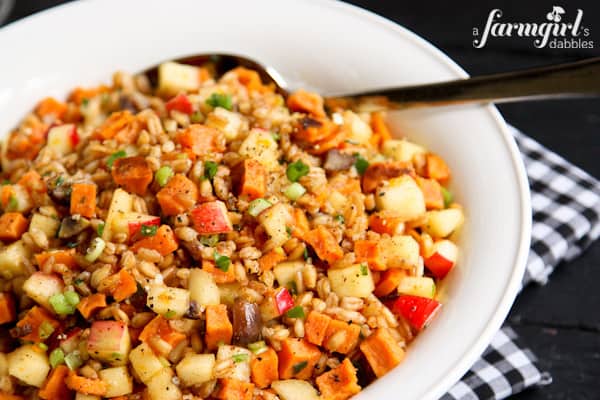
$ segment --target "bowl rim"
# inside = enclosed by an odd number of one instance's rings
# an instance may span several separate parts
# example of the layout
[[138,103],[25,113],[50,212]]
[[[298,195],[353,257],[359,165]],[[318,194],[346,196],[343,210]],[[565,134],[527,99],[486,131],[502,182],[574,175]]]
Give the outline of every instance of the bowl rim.
[[[520,231],[518,240],[519,244],[512,265],[512,270],[510,278],[505,286],[502,297],[475,342],[471,345],[470,350],[459,359],[442,378],[424,390],[423,399],[437,399],[453,386],[468,370],[491,342],[494,334],[498,331],[505,320],[516,297],[521,288],[521,282],[524,274],[531,241],[532,217],[530,190],[525,167],[515,140],[501,114],[492,103],[482,107],[492,118],[508,152],[515,177],[518,186]],[[331,8],[337,12],[351,14],[387,29],[409,41],[428,53],[438,62],[444,65],[457,78],[468,78],[469,74],[445,53],[427,40],[396,22],[374,12],[349,3],[332,0],[295,0],[299,2],[313,3],[319,6]],[[29,15],[0,27],[0,34],[27,25],[40,18],[50,17],[54,14],[61,14],[63,10],[71,8],[86,7],[94,3],[100,3],[100,0],[78,0],[49,8]]]

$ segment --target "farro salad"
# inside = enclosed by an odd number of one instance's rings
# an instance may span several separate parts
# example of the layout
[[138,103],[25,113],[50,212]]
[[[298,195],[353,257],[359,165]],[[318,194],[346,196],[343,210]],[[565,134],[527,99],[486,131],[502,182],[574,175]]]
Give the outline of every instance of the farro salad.
[[447,188],[451,173],[444,160],[416,143],[392,138],[381,112],[350,112],[341,102],[324,105],[320,95],[300,90],[284,98],[272,86],[263,84],[255,71],[239,67],[217,77],[211,64],[198,67],[169,62],[160,65],[156,87],[143,75],[114,74],[112,85],[74,89],[65,102],[46,97],[8,136],[2,148],[0,246],[0,400],[190,399],[347,399],[402,362],[407,346],[442,306],[436,299],[436,285],[456,265],[458,249],[452,239],[464,215]]

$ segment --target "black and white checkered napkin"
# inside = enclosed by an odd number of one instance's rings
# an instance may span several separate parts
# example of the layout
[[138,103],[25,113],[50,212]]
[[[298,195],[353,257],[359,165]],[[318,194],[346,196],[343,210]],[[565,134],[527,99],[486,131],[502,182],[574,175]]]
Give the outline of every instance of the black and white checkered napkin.
[[[600,182],[580,169],[515,129],[511,129],[522,154],[530,184],[533,219],[531,248],[523,281],[523,286],[533,281],[543,284],[556,266],[563,261],[569,261],[576,257],[591,243],[600,236]],[[530,351],[521,344],[515,332],[509,326],[504,326],[496,335],[489,346],[480,358],[459,382],[455,384],[440,400],[491,400],[503,399],[530,386],[547,384],[551,382],[551,375],[540,371],[535,364],[536,358]]]

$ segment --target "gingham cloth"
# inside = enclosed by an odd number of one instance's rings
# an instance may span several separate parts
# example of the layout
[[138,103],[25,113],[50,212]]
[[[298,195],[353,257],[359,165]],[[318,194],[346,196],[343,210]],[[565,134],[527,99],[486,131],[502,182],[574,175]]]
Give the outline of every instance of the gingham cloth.
[[[512,127],[513,133],[523,158],[530,184],[533,219],[531,248],[523,281],[523,287],[532,281],[544,284],[553,270],[560,262],[572,260],[600,235],[600,182],[580,169]],[[508,326],[504,326],[496,335],[487,349],[469,371],[439,400],[475,400],[504,399],[531,386],[548,384],[552,381],[549,373],[540,371],[536,365],[536,358],[519,340],[515,332]]]

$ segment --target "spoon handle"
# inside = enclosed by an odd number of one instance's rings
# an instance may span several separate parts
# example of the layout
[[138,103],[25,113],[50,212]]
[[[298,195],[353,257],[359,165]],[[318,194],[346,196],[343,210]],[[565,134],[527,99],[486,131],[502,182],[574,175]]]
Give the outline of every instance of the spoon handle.
[[530,69],[513,72],[496,74],[438,83],[377,90],[341,97],[359,104],[366,102],[389,109],[397,109],[422,106],[448,105],[477,102],[504,102],[541,99],[577,97],[600,95],[600,56],[576,62]]

